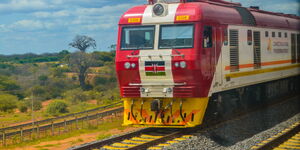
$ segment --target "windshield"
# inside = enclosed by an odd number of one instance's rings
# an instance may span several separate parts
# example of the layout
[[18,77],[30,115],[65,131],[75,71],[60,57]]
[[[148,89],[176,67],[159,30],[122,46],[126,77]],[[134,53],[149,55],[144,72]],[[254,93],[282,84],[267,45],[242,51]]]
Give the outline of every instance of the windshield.
[[122,33],[121,48],[122,50],[135,49],[153,49],[154,41],[154,34],[155,30],[154,26],[141,26],[139,27],[124,27]]
[[166,26],[161,26],[160,38],[159,47],[160,49],[173,48],[192,48],[193,46],[193,35],[194,29],[193,25],[164,25]]

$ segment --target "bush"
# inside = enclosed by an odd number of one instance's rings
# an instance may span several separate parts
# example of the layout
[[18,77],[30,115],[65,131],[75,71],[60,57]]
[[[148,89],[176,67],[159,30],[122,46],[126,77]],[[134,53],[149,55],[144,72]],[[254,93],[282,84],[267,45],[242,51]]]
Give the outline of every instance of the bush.
[[23,113],[27,112],[28,108],[25,102],[20,102],[18,106],[19,111]]
[[[40,100],[36,99],[34,99],[33,102],[33,107],[34,111],[38,111],[38,110],[42,109],[42,102]],[[27,108],[31,108],[32,106],[32,100],[30,99],[28,99],[25,103],[27,107]]]
[[108,78],[106,77],[96,76],[94,79],[94,85],[102,85],[107,84],[108,80]]
[[18,98],[15,96],[7,94],[1,94],[0,97],[0,111],[6,112],[10,112],[14,109],[18,107],[17,106]]
[[52,102],[48,105],[46,112],[50,114],[51,115],[56,116],[62,113],[67,113],[68,111],[67,107],[69,106],[63,101],[61,100],[56,100]]
[[78,104],[76,103],[87,101],[89,99],[89,95],[82,90],[83,89],[77,88],[79,89],[74,89],[66,92],[64,95],[65,99],[66,99],[73,104]]
[[28,94],[26,95],[30,95],[33,94],[35,98],[36,99],[43,100],[41,101],[47,100],[51,98],[50,92],[48,88],[44,86],[35,86],[31,88],[27,91]]

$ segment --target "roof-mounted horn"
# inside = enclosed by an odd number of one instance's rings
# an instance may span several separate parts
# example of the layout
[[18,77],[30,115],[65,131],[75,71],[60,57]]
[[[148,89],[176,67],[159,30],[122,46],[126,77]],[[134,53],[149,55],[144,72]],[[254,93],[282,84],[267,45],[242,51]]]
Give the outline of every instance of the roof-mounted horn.
[[184,3],[188,0],[148,0],[148,2],[151,6],[152,5],[156,3]]

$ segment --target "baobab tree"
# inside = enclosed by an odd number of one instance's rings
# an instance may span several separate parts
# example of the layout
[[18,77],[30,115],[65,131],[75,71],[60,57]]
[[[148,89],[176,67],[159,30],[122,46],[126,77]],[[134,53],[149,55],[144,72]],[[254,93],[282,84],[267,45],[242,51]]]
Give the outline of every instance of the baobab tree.
[[71,46],[79,50],[79,51],[74,53],[70,55],[69,62],[70,66],[74,72],[78,73],[78,77],[80,85],[82,89],[86,89],[87,86],[86,85],[85,81],[87,77],[87,72],[89,68],[89,67],[93,66],[94,62],[95,62],[91,54],[86,53],[86,50],[91,47],[95,49],[96,47],[96,41],[92,38],[87,36],[81,35],[77,35],[73,40],[73,42],[69,44]]
[[71,46],[77,49],[82,52],[86,52],[87,49],[91,47],[94,49],[96,48],[96,42],[93,38],[83,35],[77,35],[73,40],[73,42],[69,43],[69,46]]

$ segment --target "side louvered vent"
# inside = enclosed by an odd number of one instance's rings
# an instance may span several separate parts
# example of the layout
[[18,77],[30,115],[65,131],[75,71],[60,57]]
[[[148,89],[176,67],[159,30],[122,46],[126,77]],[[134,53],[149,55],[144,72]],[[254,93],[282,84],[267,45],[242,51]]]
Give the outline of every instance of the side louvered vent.
[[231,30],[229,31],[230,37],[230,68],[231,72],[238,71],[239,69],[239,45],[238,30]]
[[235,7],[235,8],[239,13],[242,19],[243,24],[246,25],[252,26],[256,26],[256,22],[254,17],[250,11],[246,8],[242,7]]
[[300,34],[297,34],[297,62],[300,63]]
[[260,32],[258,31],[254,31],[254,48],[253,46],[254,50],[253,48],[254,52],[254,68],[257,69],[261,68],[261,43]]
[[296,63],[296,34],[291,34],[291,53],[292,63]]

